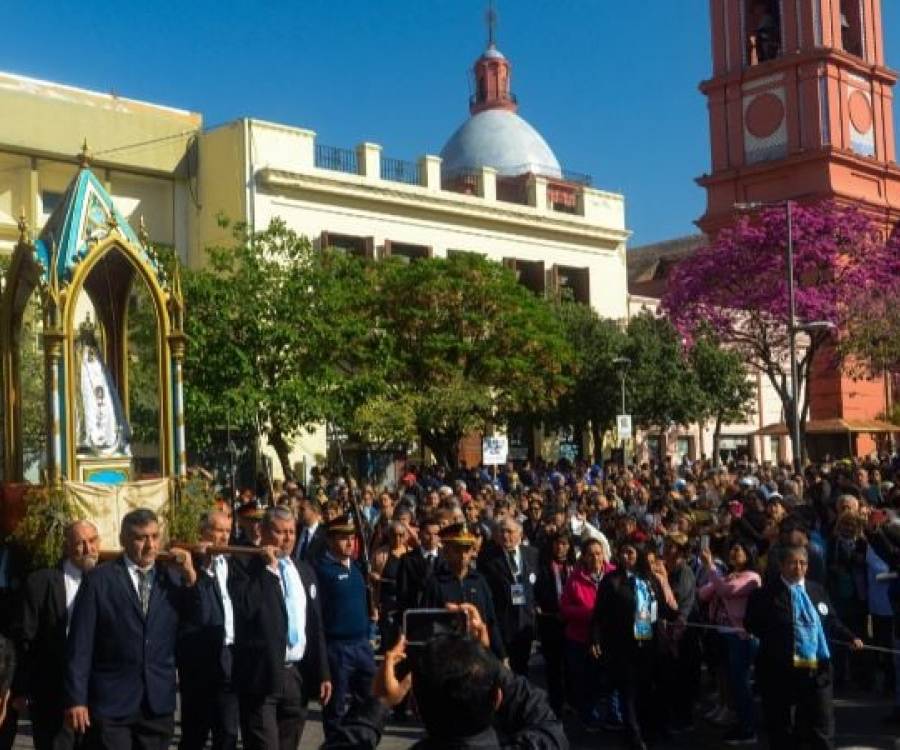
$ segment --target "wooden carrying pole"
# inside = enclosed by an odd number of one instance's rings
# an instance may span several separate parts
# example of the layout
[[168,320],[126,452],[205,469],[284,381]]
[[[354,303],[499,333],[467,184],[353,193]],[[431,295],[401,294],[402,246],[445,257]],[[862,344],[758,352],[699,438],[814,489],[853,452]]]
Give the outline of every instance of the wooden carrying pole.
[[[263,548],[242,546],[221,546],[211,545],[206,547],[205,554],[210,555],[224,554],[240,556],[265,556],[266,552]],[[202,544],[193,543],[181,545],[176,543],[171,543],[169,547],[196,554],[204,554]],[[105,561],[115,559],[123,554],[122,550],[100,550],[98,559]],[[156,560],[160,562],[168,562],[175,561],[175,556],[169,549],[159,551]]]

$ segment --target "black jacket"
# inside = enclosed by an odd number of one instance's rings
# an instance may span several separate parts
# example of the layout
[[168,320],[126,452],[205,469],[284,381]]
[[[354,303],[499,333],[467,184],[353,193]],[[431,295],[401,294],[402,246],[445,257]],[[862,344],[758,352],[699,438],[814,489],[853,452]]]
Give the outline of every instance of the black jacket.
[[[760,680],[776,680],[793,672],[794,636],[792,601],[789,589],[780,576],[753,592],[748,601],[744,622],[745,629],[760,639],[760,643],[756,661],[757,673]],[[808,596],[822,619],[826,638],[850,642],[856,637],[839,619],[824,587],[807,579],[805,585]],[[818,664],[819,680],[825,684],[830,678],[830,666],[828,662]],[[835,646],[829,642],[829,647],[833,654]]]
[[[230,572],[228,585],[235,613],[235,643],[232,673],[235,690],[242,693],[260,695],[279,695],[282,689],[287,637],[287,614],[282,593],[280,578],[269,570],[263,558],[255,557],[246,565],[246,576]],[[306,595],[306,649],[300,665],[305,691],[313,695],[317,694],[320,682],[330,680],[318,588],[315,573],[307,563],[295,563]]]
[[66,630],[67,624],[65,584],[62,566],[35,571],[27,579],[23,588],[22,602],[13,631],[17,652],[17,662],[12,694],[18,696],[25,696],[45,708],[50,707],[63,710],[62,689],[65,676],[66,660]]
[[[526,678],[517,676],[505,669],[501,671],[501,687],[503,699],[495,717],[494,726],[475,736],[450,740],[426,737],[412,746],[412,750],[568,750],[569,744],[562,725],[549,705],[543,691],[531,685]],[[370,750],[378,746],[389,711],[374,697],[350,710],[333,734],[322,746],[322,750]]]
[[[599,645],[603,653],[610,658],[626,658],[629,653],[636,648],[638,642],[634,637],[634,630],[636,603],[633,578],[628,577],[624,570],[618,569],[604,577],[598,589],[591,625],[591,642]],[[658,619],[671,620],[677,618],[678,612],[666,604],[662,591],[655,577],[651,575],[646,579],[650,585],[652,594],[656,601]]]
[[[176,654],[181,687],[219,685],[230,681],[232,677],[232,651],[225,647],[225,615],[219,583],[215,576],[198,569],[198,595],[200,603],[200,617],[183,623],[179,633]],[[236,557],[227,560],[229,583],[233,577],[246,577],[245,564],[238,562]]]
[[143,614],[138,594],[122,557],[116,560],[101,565],[84,578],[75,601],[67,644],[67,665],[64,694],[65,706],[87,705],[92,714],[104,718],[122,718],[134,715],[144,706],[155,715],[172,714],[175,709],[176,675],[175,650],[179,621],[200,615],[197,587],[185,587],[173,582],[166,567],[156,565],[147,615]]
[[[519,549],[520,553],[520,569],[515,577],[505,550],[489,557],[482,562],[480,569],[486,579],[491,591],[500,631],[505,643],[509,644],[521,631],[535,628],[535,608],[534,587],[537,581],[538,567],[538,551],[529,546],[521,545]],[[512,585],[522,585],[525,598],[524,605],[515,605],[512,601]]]
[[444,565],[427,582],[421,605],[426,608],[443,608],[450,603],[469,603],[475,606],[490,633],[491,651],[500,659],[506,658],[506,652],[498,624],[490,589],[483,576],[472,569],[461,581]]
[[427,582],[443,563],[439,554],[431,567],[427,561],[421,549],[413,549],[402,556],[399,567],[396,586],[398,607],[402,612],[408,609],[421,607]]
[[306,548],[301,556],[301,546],[304,529],[303,525],[298,525],[295,546],[292,555],[295,562],[303,561],[313,564],[324,555],[327,549],[327,534],[324,523],[320,521],[316,529],[308,543]]
[[[548,556],[540,561],[534,590],[535,604],[543,615],[557,615],[559,611],[559,602],[562,592],[557,590],[557,579],[553,567],[552,561]],[[564,579],[559,582],[564,586],[565,582],[574,570],[574,566],[568,563],[564,563]]]

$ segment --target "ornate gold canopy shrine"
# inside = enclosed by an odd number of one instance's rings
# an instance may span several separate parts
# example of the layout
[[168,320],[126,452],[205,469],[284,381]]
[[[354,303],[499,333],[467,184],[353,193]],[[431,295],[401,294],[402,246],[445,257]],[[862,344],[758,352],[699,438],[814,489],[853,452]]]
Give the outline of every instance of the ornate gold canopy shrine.
[[[104,415],[112,433],[126,429],[129,399],[128,304],[133,283],[144,281],[155,313],[159,416],[159,469],[163,476],[182,476],[186,470],[183,406],[182,364],[184,354],[183,303],[177,266],[169,280],[143,229],[137,234],[116,208],[108,192],[90,169],[85,147],[78,172],[36,240],[32,238],[23,217],[19,223],[19,239],[12,256],[0,302],[0,340],[2,355],[4,481],[20,482],[24,479],[22,347],[36,343],[23,341],[23,317],[36,288],[42,326],[38,349],[42,349],[46,416],[45,467],[48,482],[67,480],[118,483],[130,481],[132,460],[126,439],[117,444],[99,443],[104,450],[85,449],[83,392],[97,391],[97,424]],[[96,317],[92,330],[85,334],[85,321],[76,319],[76,308],[82,291],[88,298]],[[101,373],[100,385],[78,386],[93,372]],[[82,352],[87,335],[91,343],[88,354]]]

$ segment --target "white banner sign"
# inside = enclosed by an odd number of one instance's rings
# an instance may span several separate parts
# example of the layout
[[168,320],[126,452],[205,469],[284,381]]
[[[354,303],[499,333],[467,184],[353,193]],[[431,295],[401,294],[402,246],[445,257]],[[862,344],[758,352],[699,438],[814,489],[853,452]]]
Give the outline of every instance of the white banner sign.
[[483,438],[483,454],[482,463],[485,465],[501,465],[506,463],[508,459],[508,437],[504,435],[488,436]]
[[632,436],[632,419],[631,415],[617,415],[616,419],[617,421],[617,430],[619,439],[630,439]]

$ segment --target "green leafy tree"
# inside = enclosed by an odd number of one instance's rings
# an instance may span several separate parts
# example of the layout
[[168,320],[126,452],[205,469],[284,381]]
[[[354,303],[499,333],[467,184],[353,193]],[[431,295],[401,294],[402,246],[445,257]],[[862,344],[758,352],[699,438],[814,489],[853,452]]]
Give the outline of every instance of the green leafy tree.
[[22,324],[19,330],[18,355],[21,396],[22,446],[25,472],[30,478],[38,479],[38,475],[45,467],[48,424],[47,401],[45,386],[46,374],[43,345],[43,325],[40,292],[35,288],[26,304],[22,314]]
[[714,425],[713,440],[713,459],[718,465],[720,436],[723,424],[742,422],[749,418],[754,411],[754,400],[756,396],[756,387],[749,377],[743,359],[736,351],[725,348],[711,332],[706,331],[694,341],[689,353],[689,362],[701,395],[699,417],[702,422],[712,420]]
[[603,318],[590,306],[573,302],[563,301],[557,307],[557,312],[563,324],[567,339],[574,354],[571,386],[544,417],[545,424],[552,426],[571,426],[581,430],[590,429],[596,458],[601,456],[603,434],[614,425],[616,416],[620,408],[620,378],[615,359],[623,354],[626,343],[626,335],[619,321]]
[[408,442],[418,439],[442,464],[456,465],[458,441],[469,432],[487,429],[514,416],[544,411],[562,395],[569,383],[566,373],[574,355],[562,324],[549,303],[521,286],[510,271],[473,253],[442,259],[429,259],[406,264],[395,260],[380,263],[373,267],[376,283],[371,319],[383,343],[387,377],[383,385],[357,409],[352,428],[369,439]]
[[668,320],[645,311],[630,319],[627,329],[627,339],[624,354],[630,361],[628,372],[628,404],[636,424],[646,431],[658,430],[661,435],[661,445],[665,444],[665,433],[671,424],[687,425],[697,420],[702,413],[702,396],[695,373],[688,365],[686,354],[679,334]]
[[370,391],[372,362],[377,362],[378,336],[366,311],[372,289],[365,264],[335,252],[314,252],[308,240],[276,220],[264,231],[252,234],[237,226],[234,246],[208,248],[208,265],[201,270],[184,272],[183,283],[187,312],[185,324],[188,346],[185,364],[185,402],[190,446],[195,449],[205,448],[213,431],[229,424],[237,430],[264,434],[277,454],[283,469],[289,471],[290,440],[299,430],[327,420],[345,422]]
[[[128,303],[128,380],[129,416],[133,442],[159,447],[159,415],[160,401],[157,346],[158,328],[156,310],[146,284],[138,277],[134,281]],[[170,250],[165,255],[167,267],[174,263],[174,254]]]

